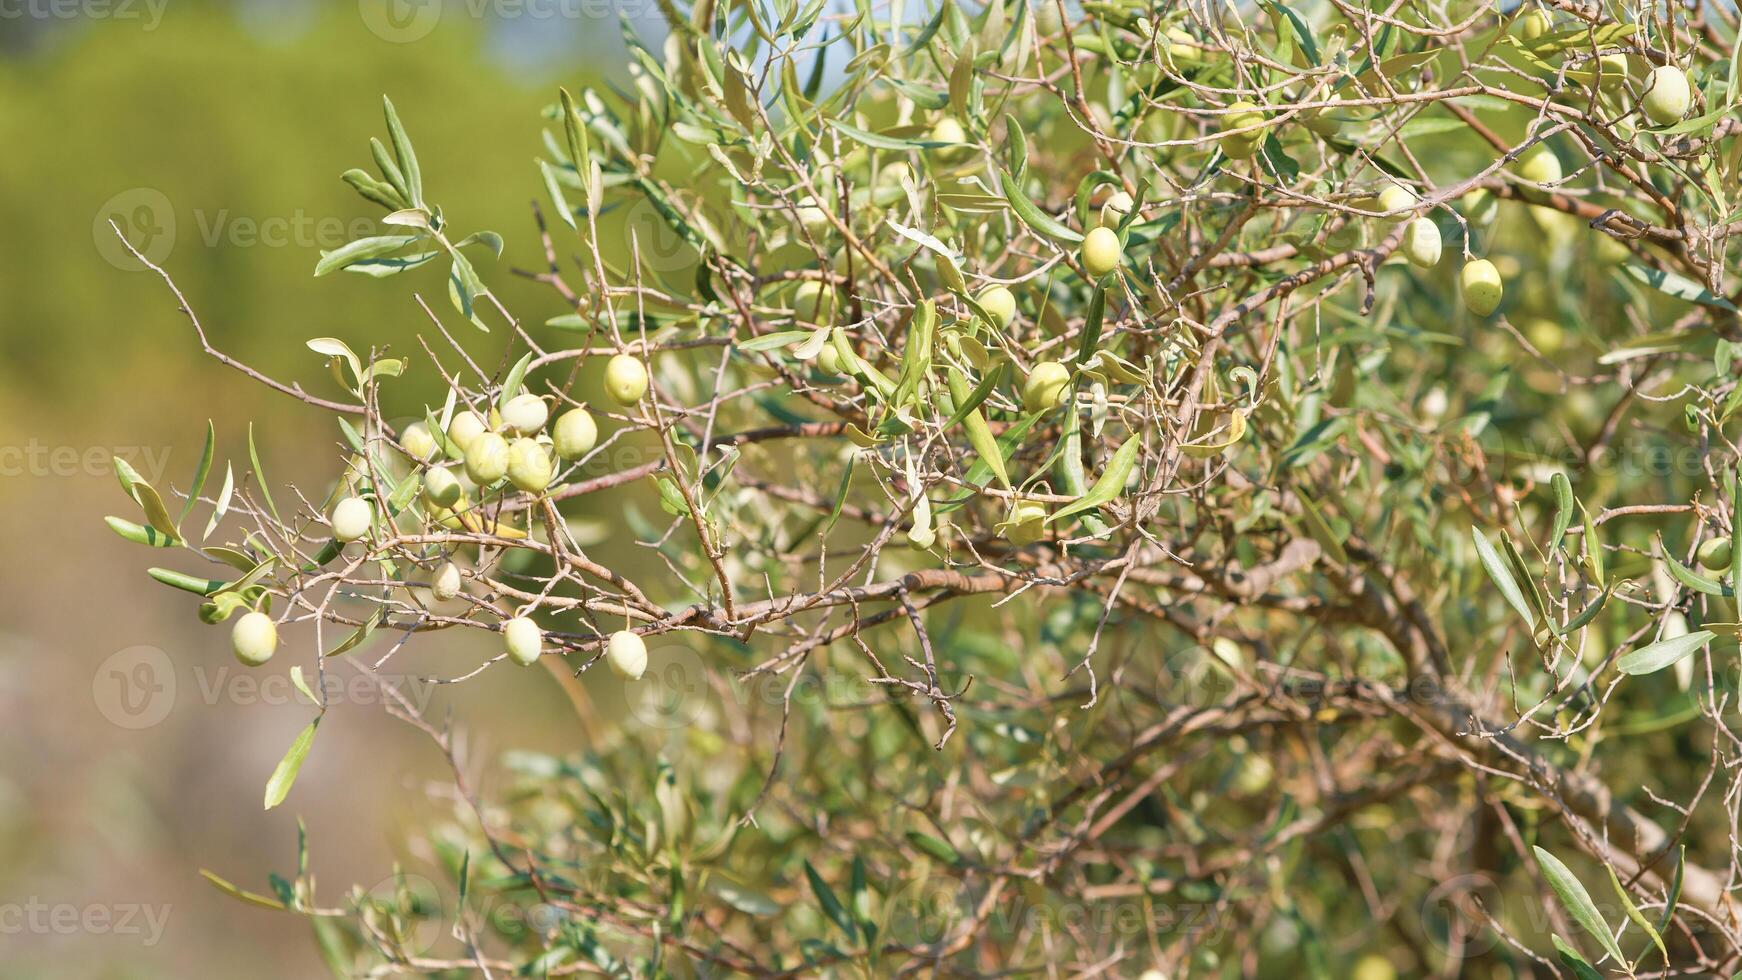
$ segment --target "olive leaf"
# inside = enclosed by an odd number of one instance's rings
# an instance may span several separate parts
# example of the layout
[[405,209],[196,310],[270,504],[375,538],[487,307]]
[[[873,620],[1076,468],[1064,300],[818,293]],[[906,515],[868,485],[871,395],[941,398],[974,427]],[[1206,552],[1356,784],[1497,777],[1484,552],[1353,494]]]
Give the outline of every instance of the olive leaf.
[[1472,539],[1483,567],[1509,605],[1514,609],[1527,626],[1534,625],[1535,619],[1522,591],[1507,566],[1507,562],[1498,554],[1479,528],[1472,526],[1471,531]]
[[1101,475],[1085,495],[1075,502],[1060,509],[1047,518],[1048,524],[1098,508],[1120,496],[1135,466],[1143,440],[1141,434],[1132,434],[1114,455]]
[[1623,674],[1636,675],[1649,674],[1672,665],[1704,647],[1716,634],[1707,630],[1700,630],[1680,636],[1662,640],[1649,644],[1621,657],[1617,662],[1617,667]]
[[1583,885],[1560,860],[1539,846],[1533,846],[1533,851],[1546,878],[1575,922],[1592,935],[1617,962],[1625,963],[1626,959],[1619,948],[1613,934],[1604,921]]
[[293,785],[308,754],[318,726],[324,715],[319,715],[301,731],[275,769],[265,786],[264,809],[271,810],[283,802]]

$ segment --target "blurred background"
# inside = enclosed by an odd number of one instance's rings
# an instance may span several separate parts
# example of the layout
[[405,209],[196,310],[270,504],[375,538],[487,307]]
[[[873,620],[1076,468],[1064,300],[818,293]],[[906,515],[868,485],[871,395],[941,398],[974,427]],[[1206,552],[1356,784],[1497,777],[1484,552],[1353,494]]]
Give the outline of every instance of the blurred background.
[[[202,867],[258,892],[272,873],[294,873],[300,816],[326,897],[389,877],[402,849],[392,829],[426,814],[425,782],[447,774],[431,742],[383,712],[378,691],[342,668],[335,672],[334,705],[288,804],[267,813],[259,805],[267,775],[313,713],[280,671],[244,672],[229,655],[227,631],[198,623],[194,602],[145,576],[153,555],[114,536],[101,518],[130,512],[109,460],[119,454],[160,487],[189,485],[210,417],[217,431],[218,464],[247,457],[247,422],[254,419],[269,479],[323,495],[340,454],[331,420],[207,358],[162,280],[137,265],[107,229],[111,220],[175,277],[218,349],[324,395],[325,365],[302,345],[313,334],[412,351],[424,321],[411,296],[430,281],[310,275],[319,254],[375,228],[375,211],[338,180],[344,169],[368,164],[368,138],[384,133],[379,98],[390,94],[415,139],[432,195],[459,226],[501,231],[508,251],[485,275],[524,320],[563,313],[547,290],[508,275],[542,263],[530,202],[538,192],[539,115],[558,87],[605,83],[623,65],[622,19],[656,45],[662,34],[652,0],[550,0],[546,2],[361,0],[0,0],[0,460],[0,530],[9,559],[0,616],[0,976],[139,978],[323,976],[317,945],[283,917],[230,899],[200,878]],[[562,699],[559,689],[496,673],[457,689],[408,688],[414,700],[468,721],[477,778],[510,745],[565,752],[580,740],[572,711],[539,711],[527,699]],[[475,662],[476,651],[436,650],[453,663]]]

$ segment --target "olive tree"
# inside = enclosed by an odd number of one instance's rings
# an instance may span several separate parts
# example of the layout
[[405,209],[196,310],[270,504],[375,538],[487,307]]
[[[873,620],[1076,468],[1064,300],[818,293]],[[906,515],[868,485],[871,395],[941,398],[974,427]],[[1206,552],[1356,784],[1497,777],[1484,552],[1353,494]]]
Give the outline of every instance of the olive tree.
[[[1736,600],[1738,283],[1726,271],[1739,222],[1737,16],[1728,5],[1554,0],[1511,7],[1418,0],[887,5],[670,2],[663,44],[628,38],[628,81],[552,98],[517,267],[496,232],[454,227],[438,202],[456,162],[420,158],[389,101],[385,136],[344,180],[380,213],[382,232],[321,255],[314,274],[361,273],[407,288],[406,314],[427,324],[415,352],[312,338],[333,379],[289,379],[227,358],[160,268],[208,355],[337,420],[349,450],[310,496],[270,482],[252,442],[213,494],[213,440],[190,485],[159,491],[116,464],[142,520],[109,519],[118,534],[176,558],[153,576],[187,594],[245,663],[308,680],[345,667],[459,684],[490,670],[564,688],[590,736],[570,752],[505,756],[485,793],[466,780],[459,736],[488,706],[449,725],[388,687],[388,709],[427,734],[456,776],[412,833],[440,888],[316,889],[303,860],[261,895],[211,876],[232,894],[309,919],[339,975],[771,975],[1726,976],[1740,968]],[[476,669],[441,677],[418,660],[433,632],[470,637]],[[283,803],[319,731],[316,717],[269,779],[266,806]],[[541,284],[539,308],[510,308],[499,292],[510,275]]]

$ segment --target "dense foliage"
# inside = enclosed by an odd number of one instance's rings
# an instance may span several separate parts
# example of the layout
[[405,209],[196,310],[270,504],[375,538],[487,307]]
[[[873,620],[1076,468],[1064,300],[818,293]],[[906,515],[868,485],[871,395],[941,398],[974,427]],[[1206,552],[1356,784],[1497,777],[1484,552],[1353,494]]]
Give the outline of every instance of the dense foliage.
[[[1735,302],[1725,271],[1735,195],[1736,17],[1663,5],[1453,5],[1044,3],[926,9],[750,2],[670,8],[664,46],[632,44],[632,85],[562,96],[547,109],[536,268],[498,268],[502,236],[449,224],[439,193],[461,168],[418,155],[397,113],[346,182],[382,213],[382,231],[322,254],[317,267],[413,283],[420,349],[389,352],[315,337],[340,393],[224,362],[338,419],[350,452],[324,496],[275,488],[252,457],[219,471],[209,451],[181,504],[117,465],[144,521],[110,519],[118,534],[187,559],[156,578],[192,594],[246,663],[288,668],[310,691],[340,655],[376,676],[417,674],[422,633],[473,632],[485,669],[563,686],[593,738],[572,756],[510,755],[508,793],[474,790],[455,729],[401,697],[389,705],[454,760],[455,781],[416,843],[444,884],[332,895],[300,872],[244,899],[310,916],[336,973],[708,975],[1089,974],[1190,976],[1730,975],[1742,959],[1732,907],[1737,616]],[[408,372],[437,372],[450,395],[409,419],[380,408]],[[283,803],[319,730],[314,720],[269,780],[266,805]],[[547,310],[509,309],[491,284],[515,273],[549,286]],[[581,528],[566,509],[612,502],[622,522]]]

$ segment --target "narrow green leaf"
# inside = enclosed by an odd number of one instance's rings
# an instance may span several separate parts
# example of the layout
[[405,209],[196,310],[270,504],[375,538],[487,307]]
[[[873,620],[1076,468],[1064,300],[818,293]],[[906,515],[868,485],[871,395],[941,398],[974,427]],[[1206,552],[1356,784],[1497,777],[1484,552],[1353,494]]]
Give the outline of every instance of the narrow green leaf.
[[275,505],[260,462],[255,439],[253,423],[249,423],[249,452],[252,469],[261,494],[275,522],[282,526],[283,522]]
[[177,522],[177,526],[186,519],[203,490],[213,462],[215,451],[215,428],[211,420],[208,420],[208,429],[201,457],[196,469],[187,497]]
[[1005,197],[1020,220],[1032,230],[1050,239],[1070,243],[1080,243],[1084,236],[1063,224],[1031,202],[1008,173],[999,171],[1000,184]]
[[824,914],[841,929],[850,940],[856,936],[855,925],[835,894],[810,863],[807,859],[804,863],[804,872]]
[[1508,568],[1506,562],[1495,550],[1478,528],[1472,526],[1471,535],[1480,559],[1489,577],[1500,590],[1503,596],[1528,626],[1533,626],[1535,620],[1523,593]]
[[1616,874],[1612,865],[1606,865],[1609,879],[1613,890],[1620,900],[1625,914],[1636,925],[1650,938],[1663,957],[1667,964],[1669,960],[1669,955],[1662,939],[1657,930],[1640,912],[1626,891]]
[[420,167],[410,140],[390,99],[383,96],[384,112],[398,167],[403,174],[412,206],[419,208],[424,207],[423,186]]
[[1097,481],[1082,498],[1052,514],[1046,521],[1050,523],[1098,508],[1120,496],[1135,466],[1138,454],[1142,447],[1143,439],[1141,433],[1132,433],[1114,455]]
[[1622,673],[1630,675],[1645,675],[1670,666],[1699,650],[1717,635],[1710,631],[1700,630],[1685,635],[1655,642],[1640,648],[1620,658],[1617,662],[1617,667]]
[[1596,939],[1617,962],[1625,963],[1626,959],[1583,885],[1560,860],[1539,846],[1532,848],[1548,881],[1573,919]]
[[317,716],[299,734],[275,769],[266,786],[263,809],[270,810],[282,803],[295,781],[306,758],[322,716]]
[[1552,488],[1556,498],[1556,510],[1553,527],[1547,549],[1551,554],[1558,549],[1571,523],[1575,508],[1575,500],[1569,479],[1563,472],[1556,472],[1551,481]]

